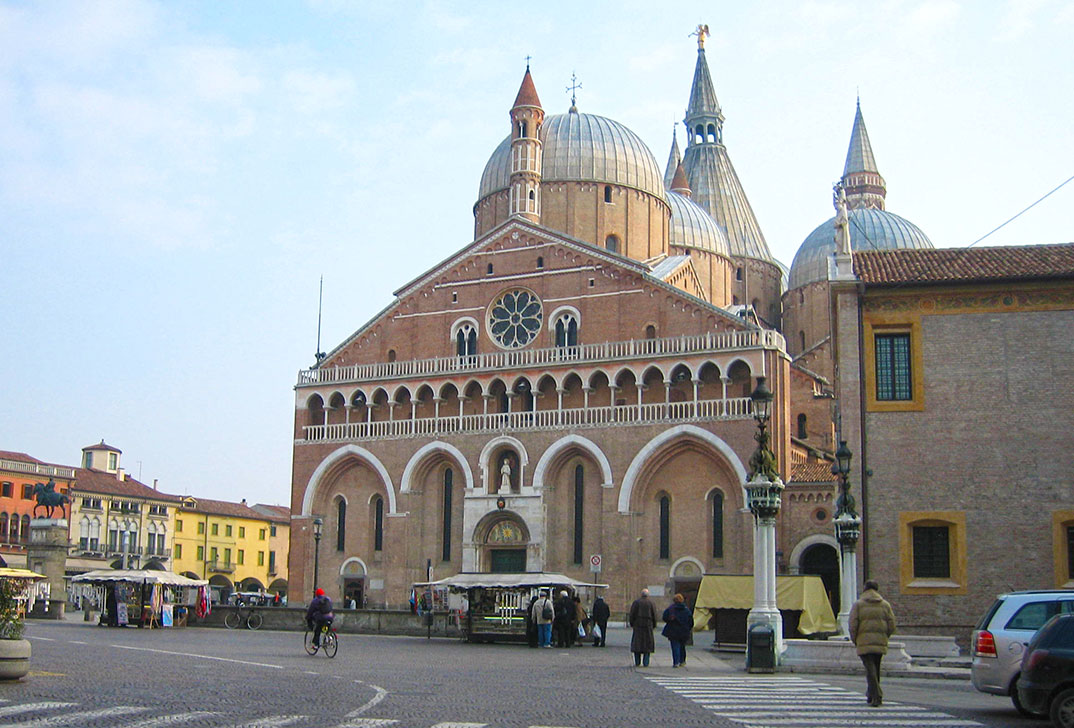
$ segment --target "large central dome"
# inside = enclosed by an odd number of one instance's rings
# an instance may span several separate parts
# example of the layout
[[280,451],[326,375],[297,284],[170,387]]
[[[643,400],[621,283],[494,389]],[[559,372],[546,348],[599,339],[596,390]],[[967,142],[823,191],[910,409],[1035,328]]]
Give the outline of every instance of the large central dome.
[[[577,181],[613,184],[637,189],[666,200],[662,173],[653,154],[641,139],[626,127],[613,120],[595,115],[572,112],[545,117],[540,136],[543,146],[541,178],[543,182]],[[497,147],[486,164],[480,183],[479,200],[509,187],[511,138],[507,136]]]

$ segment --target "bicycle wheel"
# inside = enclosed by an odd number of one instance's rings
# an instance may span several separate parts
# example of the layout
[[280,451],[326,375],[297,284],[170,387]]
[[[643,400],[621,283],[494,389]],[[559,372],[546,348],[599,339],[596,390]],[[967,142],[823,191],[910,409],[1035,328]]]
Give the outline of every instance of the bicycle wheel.
[[338,649],[338,639],[335,631],[328,631],[322,638],[322,646],[327,657],[334,658]]
[[315,655],[320,646],[313,645],[313,631],[306,629],[304,636],[304,648],[308,655]]
[[247,627],[251,630],[257,630],[263,625],[263,616],[258,612],[252,612],[247,619]]
[[236,629],[240,624],[242,620],[241,616],[237,610],[226,613],[224,620],[225,626],[229,629]]

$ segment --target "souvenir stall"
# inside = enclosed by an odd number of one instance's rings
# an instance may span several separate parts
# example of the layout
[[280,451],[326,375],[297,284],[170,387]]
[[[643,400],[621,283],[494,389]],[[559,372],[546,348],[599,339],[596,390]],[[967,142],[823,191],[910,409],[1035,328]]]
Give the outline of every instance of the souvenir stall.
[[192,613],[204,617],[208,612],[208,581],[188,578],[171,572],[155,570],[97,570],[71,577],[72,590],[77,598],[90,601],[102,608],[100,624],[110,626],[134,625],[152,627],[185,626]]
[[441,580],[414,584],[416,593],[432,614],[443,613],[457,617],[459,627],[465,639],[472,642],[514,641],[525,642],[528,612],[531,601],[543,588],[554,594],[564,590],[580,597],[585,605],[590,605],[598,589],[605,589],[608,585],[583,582],[555,573],[534,572],[530,573],[462,573]]

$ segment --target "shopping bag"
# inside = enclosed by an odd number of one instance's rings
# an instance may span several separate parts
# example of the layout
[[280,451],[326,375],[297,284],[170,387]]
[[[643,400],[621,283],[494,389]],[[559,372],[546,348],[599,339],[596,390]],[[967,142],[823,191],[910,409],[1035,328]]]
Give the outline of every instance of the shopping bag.
[[580,624],[579,624],[577,628],[579,638],[580,637],[585,637],[586,633],[584,625]]
[[600,639],[602,635],[601,627],[597,624],[594,624],[592,630],[592,635],[594,639]]

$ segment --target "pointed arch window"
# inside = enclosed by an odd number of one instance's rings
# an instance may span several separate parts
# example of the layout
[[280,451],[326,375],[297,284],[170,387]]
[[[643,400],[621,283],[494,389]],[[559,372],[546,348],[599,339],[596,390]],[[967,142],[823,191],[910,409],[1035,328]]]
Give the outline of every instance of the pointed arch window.
[[343,552],[345,548],[346,522],[346,501],[341,497],[337,499],[336,508],[336,548],[337,552]]
[[383,550],[383,529],[384,507],[384,502],[382,497],[378,495],[374,498],[372,506],[374,551],[379,552]]
[[614,235],[610,235],[606,237],[605,246],[607,250],[613,253],[618,253],[620,246],[618,237]]
[[19,539],[19,515],[16,513],[11,515],[9,534],[9,543],[18,543]]
[[659,558],[665,560],[670,558],[670,498],[667,494],[660,496],[659,503]]
[[808,435],[807,426],[807,415],[804,413],[800,413],[797,417],[797,437],[800,439],[807,439]]
[[564,314],[558,318],[555,324],[555,346],[560,348],[577,346],[578,342],[578,322],[576,317],[572,314]]
[[477,330],[472,326],[468,324],[459,327],[456,333],[456,350],[457,356],[469,356],[477,354]]
[[574,469],[574,520],[573,529],[574,533],[573,564],[579,564],[583,563],[584,531],[584,467],[579,463]]
[[21,521],[20,541],[26,544],[29,540],[30,532],[30,519],[29,515],[23,515]]
[[0,514],[0,541],[7,541],[8,533],[8,514],[4,512]]
[[604,188],[604,203],[612,203],[612,189],[610,185],[606,185]]
[[710,500],[711,502],[711,516],[712,558],[722,558],[724,554],[723,549],[724,533],[723,535],[723,517],[724,499],[723,494],[717,490],[712,493]]
[[442,561],[451,561],[451,541],[452,519],[453,485],[453,472],[451,468],[446,468],[444,472],[443,490],[442,497],[443,510],[442,523]]

